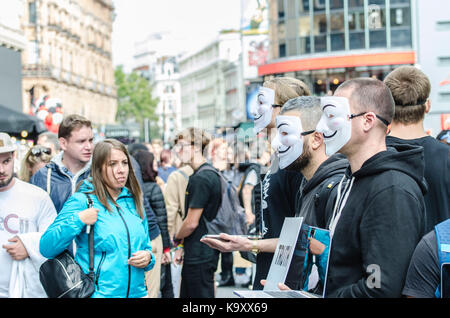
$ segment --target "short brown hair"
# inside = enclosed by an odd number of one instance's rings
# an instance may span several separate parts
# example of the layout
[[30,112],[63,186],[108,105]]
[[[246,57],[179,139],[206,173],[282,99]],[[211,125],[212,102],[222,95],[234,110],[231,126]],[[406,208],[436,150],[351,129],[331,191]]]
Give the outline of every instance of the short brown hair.
[[263,86],[273,89],[275,92],[275,104],[283,105],[290,99],[301,96],[310,96],[311,92],[308,86],[302,81],[295,78],[289,77],[277,77],[264,82]]
[[69,139],[71,135],[72,131],[77,130],[85,126],[89,128],[93,128],[92,127],[91,121],[82,116],[74,114],[65,117],[59,127],[58,134],[58,138],[62,138]]
[[350,100],[352,101],[358,112],[374,112],[379,116],[386,120],[390,124],[394,116],[394,112],[395,104],[391,93],[388,87],[380,80],[371,78],[356,78],[343,82],[336,90],[352,89]]
[[179,140],[185,140],[189,142],[193,145],[201,146],[202,153],[205,154],[205,150],[208,145],[212,139],[212,136],[204,130],[199,128],[191,127],[180,132],[175,138],[175,144],[179,142]]
[[412,66],[403,66],[394,70],[385,78],[384,82],[390,89],[395,102],[395,110],[394,121],[403,124],[413,124],[423,120],[426,108],[425,104],[429,97],[431,89],[431,84],[427,76],[420,70]]

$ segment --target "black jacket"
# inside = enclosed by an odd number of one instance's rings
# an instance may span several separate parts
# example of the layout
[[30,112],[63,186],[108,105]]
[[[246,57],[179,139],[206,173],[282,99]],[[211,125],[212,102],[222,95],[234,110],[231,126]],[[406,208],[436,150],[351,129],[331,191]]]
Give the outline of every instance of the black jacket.
[[450,217],[450,147],[438,141],[434,138],[430,136],[408,140],[401,139],[389,136],[386,139],[387,144],[407,144],[415,146],[422,146],[424,149],[424,159],[425,169],[424,174],[428,187],[428,191],[424,197],[426,208],[426,225],[425,232],[427,233],[435,228],[434,226]]
[[144,182],[143,192],[144,196],[144,200],[148,201],[150,205],[156,216],[157,222],[159,226],[161,233],[163,244],[163,248],[171,248],[171,242],[170,237],[168,231],[167,219],[167,215],[164,198],[163,194],[159,186],[154,182]]
[[[406,145],[392,145],[394,147],[373,156],[364,163],[361,169],[352,174],[349,166],[345,177],[349,182],[354,178],[350,193],[343,209],[332,238],[326,293],[327,297],[400,297],[411,257],[416,245],[424,234],[425,216],[425,207],[423,195],[426,191],[424,179],[423,148]],[[338,199],[344,197],[345,192]]]
[[[304,218],[303,222],[311,226],[315,226],[325,228],[327,223],[327,218],[330,216],[329,209],[332,209],[336,195],[336,186],[341,180],[349,164],[347,159],[342,154],[335,154],[321,164],[311,179],[307,181],[304,178],[296,198],[296,216]],[[327,207],[329,208],[327,212]]]
[[304,252],[306,248],[309,226],[324,228],[326,227],[326,217],[332,213],[326,213],[326,209],[332,209],[336,196],[336,186],[342,178],[349,164],[347,159],[342,154],[336,154],[329,158],[319,166],[312,178],[309,180],[303,179],[296,198],[296,217],[304,217],[301,232],[302,239],[298,243],[296,257],[293,257],[290,268],[285,281],[286,285],[293,289],[300,289],[304,284],[305,278],[302,271],[297,269],[303,267],[305,256]]

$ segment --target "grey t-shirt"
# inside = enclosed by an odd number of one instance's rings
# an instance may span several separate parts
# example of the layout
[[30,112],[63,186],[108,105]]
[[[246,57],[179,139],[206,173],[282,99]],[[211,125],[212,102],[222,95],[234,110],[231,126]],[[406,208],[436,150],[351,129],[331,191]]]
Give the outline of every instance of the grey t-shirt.
[[408,270],[405,285],[403,291],[403,295],[419,298],[434,298],[436,289],[440,283],[440,274],[437,243],[436,234],[434,230],[432,230],[421,239],[416,248],[413,254]]

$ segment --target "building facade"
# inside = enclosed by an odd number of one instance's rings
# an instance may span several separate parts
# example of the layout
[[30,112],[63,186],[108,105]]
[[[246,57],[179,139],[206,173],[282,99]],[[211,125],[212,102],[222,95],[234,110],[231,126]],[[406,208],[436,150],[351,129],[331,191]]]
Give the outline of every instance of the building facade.
[[[358,77],[371,77],[383,80],[386,75],[400,65],[417,65],[429,76],[433,87],[432,96],[433,112],[426,117],[425,126],[436,135],[439,129],[437,122],[443,112],[448,111],[448,104],[443,101],[448,100],[447,89],[443,89],[444,93],[438,93],[440,85],[436,78],[446,78],[439,66],[448,65],[449,53],[448,42],[450,19],[446,13],[450,11],[450,2],[443,0],[430,2],[419,0],[269,0],[270,34],[270,62],[258,68],[258,76],[293,76],[306,82],[317,97],[334,91],[345,80]],[[444,72],[450,76],[450,68]]]
[[1,1],[0,4],[0,104],[17,111],[22,111],[22,68],[21,55],[26,45],[26,41],[20,23],[23,14],[24,0],[12,0],[10,1]]
[[194,126],[212,131],[217,127],[223,127],[231,125],[226,116],[234,111],[233,106],[240,107],[239,105],[227,105],[227,95],[229,100],[232,98],[230,90],[234,89],[228,84],[226,84],[226,72],[228,77],[234,76],[230,70],[230,63],[239,63],[241,51],[241,41],[239,32],[231,32],[229,33],[220,33],[216,39],[197,51],[186,55],[181,58],[179,62],[181,93],[181,101],[182,109],[181,114],[182,128]]
[[88,117],[94,124],[109,124],[114,123],[117,109],[117,100],[112,59],[112,49],[111,40],[114,11],[112,0],[26,0],[22,24],[27,43],[22,59],[23,67],[23,90],[24,112],[33,112],[33,103],[44,96],[61,99],[64,115],[75,113]]
[[177,45],[178,41],[172,37],[170,33],[164,32],[150,34],[146,39],[135,44],[134,66],[133,70],[138,72],[142,76],[149,80],[153,88],[152,93],[153,97],[158,98],[159,102],[155,110],[155,114],[158,118],[157,125],[162,139],[164,143],[170,142],[181,129],[181,92],[179,80],[180,75],[178,71],[178,58],[180,54],[180,49]]

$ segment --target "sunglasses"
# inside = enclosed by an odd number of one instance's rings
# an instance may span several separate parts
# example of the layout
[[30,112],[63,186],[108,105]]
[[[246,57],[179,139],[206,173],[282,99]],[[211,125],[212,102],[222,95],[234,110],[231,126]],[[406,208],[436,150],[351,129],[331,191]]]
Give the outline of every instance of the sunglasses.
[[51,155],[51,149],[46,147],[38,146],[40,147],[33,147],[31,150],[31,154],[36,157],[40,157],[43,154]]

